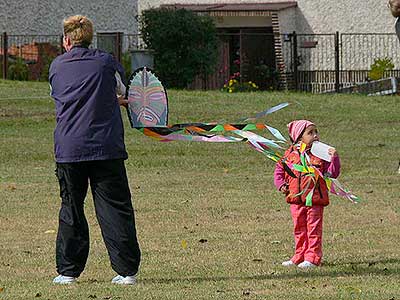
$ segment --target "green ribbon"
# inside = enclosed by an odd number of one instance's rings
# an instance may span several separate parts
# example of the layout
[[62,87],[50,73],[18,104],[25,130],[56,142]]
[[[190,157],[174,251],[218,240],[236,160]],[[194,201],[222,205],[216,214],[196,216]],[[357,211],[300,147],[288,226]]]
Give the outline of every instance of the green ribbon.
[[307,173],[308,171],[308,169],[302,165],[294,164],[293,163],[293,168],[297,171],[298,171],[302,173]]
[[314,187],[308,194],[306,197],[306,204],[304,205],[308,206],[312,206],[312,198],[314,190]]

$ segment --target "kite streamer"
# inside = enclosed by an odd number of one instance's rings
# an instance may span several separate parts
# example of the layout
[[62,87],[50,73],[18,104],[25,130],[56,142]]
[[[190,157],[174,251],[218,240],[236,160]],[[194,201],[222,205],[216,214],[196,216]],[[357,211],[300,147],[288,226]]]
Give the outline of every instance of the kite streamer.
[[[166,90],[158,79],[150,70],[144,68],[136,71],[130,78],[125,97],[128,101],[128,116],[131,126],[147,136],[162,142],[181,141],[230,143],[231,142],[245,142],[256,151],[261,153],[274,162],[280,162],[289,176],[296,177],[294,170],[312,178],[309,183],[314,182],[314,186],[320,177],[324,179],[330,192],[353,202],[359,202],[359,198],[343,187],[337,179],[325,176],[317,169],[308,164],[305,149],[305,143],[300,144],[300,164],[289,164],[282,160],[284,150],[289,146],[286,138],[275,128],[263,123],[242,123],[255,120],[278,111],[288,106],[288,102],[281,103],[256,114],[252,117],[241,118],[238,123],[227,124],[211,123],[187,123],[168,125],[168,100]],[[313,188],[306,196],[306,206],[312,206]],[[275,139],[269,139],[252,131],[268,131]],[[307,187],[297,195],[305,194]]]

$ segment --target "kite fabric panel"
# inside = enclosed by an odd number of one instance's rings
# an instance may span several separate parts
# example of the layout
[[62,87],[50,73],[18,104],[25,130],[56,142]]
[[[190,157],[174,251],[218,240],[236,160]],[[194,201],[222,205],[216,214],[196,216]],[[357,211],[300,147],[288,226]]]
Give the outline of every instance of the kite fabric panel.
[[128,99],[128,116],[132,127],[147,127],[166,126],[168,121],[168,100],[166,92],[163,86],[156,76],[149,70],[144,68],[143,68],[132,74],[131,78],[130,78],[126,94],[126,98]]

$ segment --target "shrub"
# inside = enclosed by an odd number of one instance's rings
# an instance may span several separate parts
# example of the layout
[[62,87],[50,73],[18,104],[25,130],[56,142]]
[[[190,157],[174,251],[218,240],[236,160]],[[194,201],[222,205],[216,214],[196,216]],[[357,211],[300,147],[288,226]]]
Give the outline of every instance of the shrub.
[[255,81],[260,83],[260,89],[265,90],[273,90],[278,88],[279,86],[279,74],[276,69],[270,66],[263,64],[259,65],[254,67],[254,73]]
[[124,52],[121,57],[121,63],[124,69],[125,73],[125,77],[127,78],[131,75],[132,71],[131,62],[131,54],[128,50],[127,52]]
[[216,64],[218,51],[216,29],[211,18],[207,16],[200,16],[190,11],[182,9],[176,10],[161,8],[163,9],[152,9],[144,11],[141,20],[141,28],[143,40],[150,49],[154,50],[154,69],[158,76],[167,87],[186,88],[194,79],[198,75],[205,76],[213,71]]
[[28,80],[28,78],[29,72],[28,67],[24,60],[22,58],[18,57],[15,61],[10,62],[8,68],[8,73],[7,75],[8,79],[15,80],[19,80],[23,81],[24,80]]
[[372,80],[378,80],[383,78],[385,74],[386,71],[393,70],[394,66],[393,61],[389,58],[377,58],[371,66],[371,70],[369,73],[369,78]]

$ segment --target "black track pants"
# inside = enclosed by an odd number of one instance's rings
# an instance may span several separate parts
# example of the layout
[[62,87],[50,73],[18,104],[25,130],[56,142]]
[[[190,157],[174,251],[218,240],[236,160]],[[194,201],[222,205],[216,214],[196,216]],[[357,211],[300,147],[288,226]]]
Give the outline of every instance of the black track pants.
[[134,213],[131,201],[131,196],[127,179],[124,160],[115,160],[94,161],[71,163],[57,163],[56,174],[59,180],[62,202],[59,217],[59,225],[56,246],[56,261],[58,273],[67,276],[78,277],[84,269],[89,254],[89,229],[84,213],[84,200],[86,196],[89,182],[92,190],[96,214],[110,259],[112,267],[117,274],[124,276],[134,275],[138,272],[141,255],[136,233]]

